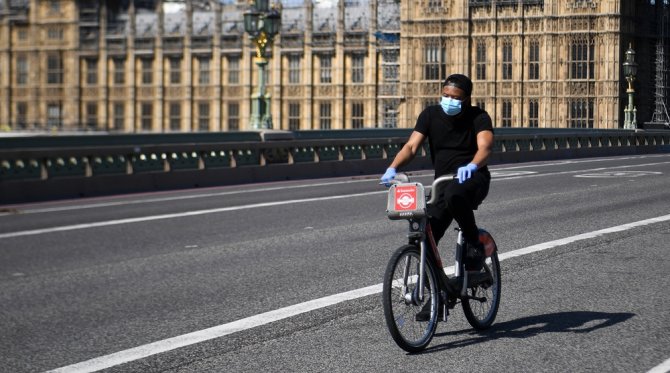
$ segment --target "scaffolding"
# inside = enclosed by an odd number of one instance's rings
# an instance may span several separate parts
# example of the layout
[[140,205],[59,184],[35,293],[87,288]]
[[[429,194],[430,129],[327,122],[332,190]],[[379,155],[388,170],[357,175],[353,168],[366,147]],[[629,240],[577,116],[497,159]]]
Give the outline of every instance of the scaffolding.
[[382,79],[378,94],[379,98],[379,105],[378,112],[382,114],[381,122],[381,126],[385,128],[396,128],[398,125],[398,119],[399,107],[401,103],[401,98],[399,90],[400,82],[400,68],[399,64],[400,60],[400,9],[399,2],[394,0],[379,0],[377,10],[377,30],[374,34],[377,40],[377,50],[381,56]]
[[664,4],[661,11],[658,14],[658,20],[656,49],[655,72],[654,112],[651,121],[645,123],[645,128],[670,128],[670,117],[667,110],[666,99],[667,88],[666,83],[668,77],[668,73],[665,64],[665,40],[668,35],[668,7]]

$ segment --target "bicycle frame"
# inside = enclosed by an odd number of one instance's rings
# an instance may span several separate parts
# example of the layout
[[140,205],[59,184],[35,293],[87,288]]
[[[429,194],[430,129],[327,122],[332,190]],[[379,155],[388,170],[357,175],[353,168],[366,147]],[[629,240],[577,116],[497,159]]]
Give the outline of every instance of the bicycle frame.
[[432,194],[428,199],[421,183],[411,182],[405,174],[401,179],[392,181],[387,200],[387,216],[392,220],[408,220],[408,244],[399,247],[393,254],[385,272],[382,300],[386,322],[392,337],[399,346],[409,352],[418,352],[426,347],[434,335],[438,321],[446,321],[450,310],[460,303],[470,325],[479,330],[487,329],[495,319],[500,299],[500,269],[495,242],[487,231],[480,229],[479,238],[483,245],[486,258],[480,270],[466,270],[466,245],[464,235],[460,228],[455,229],[458,233],[455,256],[454,277],[446,274],[430,222],[435,203],[442,195],[444,182],[454,180],[454,175],[443,176],[433,181]]
[[[425,273],[425,268],[426,260],[433,260],[438,270],[438,277],[441,283],[440,289],[445,289],[450,293],[455,294],[460,293],[460,296],[465,296],[465,287],[459,292],[449,284],[447,275],[444,271],[444,266],[427,217],[425,217],[418,222],[410,220],[409,244],[416,244],[418,240],[420,251],[420,263],[418,283],[419,292],[418,297],[419,301],[423,301],[424,297]],[[460,228],[456,228],[458,231],[458,236],[455,257],[455,271],[454,276],[459,277],[463,272],[461,267],[462,259],[462,249],[464,242],[464,238]],[[418,223],[419,229],[414,230],[412,225]],[[429,252],[432,257],[428,258]]]
[[[418,299],[422,302],[424,298],[425,272],[424,267],[427,260],[433,260],[437,268],[439,268],[438,274],[441,284],[441,289],[446,289],[448,293],[453,294],[460,298],[467,297],[468,275],[462,268],[463,254],[463,248],[465,244],[464,238],[460,228],[456,228],[458,232],[457,244],[455,256],[455,265],[454,276],[463,278],[463,282],[461,286],[457,288],[450,284],[449,280],[444,271],[444,267],[429,222],[429,216],[426,214],[419,218],[408,218],[409,226],[409,243],[420,247],[420,265],[418,283],[419,281],[419,290]],[[437,202],[441,189],[445,183],[456,180],[456,175],[450,174],[439,177],[432,182],[432,190],[430,199],[426,203],[426,209]],[[396,183],[408,182],[406,176],[403,180],[397,180]],[[430,250],[428,250],[428,245],[430,245]],[[433,255],[429,259],[428,255]]]
[[[441,284],[441,289],[446,289],[449,293],[463,297],[467,296],[467,273],[464,272],[461,265],[463,258],[464,237],[460,228],[456,228],[458,234],[455,258],[455,277],[463,277],[463,285],[460,289],[456,289],[450,284],[444,271],[444,267],[429,221],[429,216],[427,215],[417,220],[408,219],[410,227],[408,236],[410,244],[418,244],[420,251],[419,288],[418,300],[423,301],[424,297],[425,271],[424,270],[428,254],[428,250],[427,246],[430,245],[431,258],[439,269],[438,274]],[[433,182],[433,188],[430,199],[426,203],[427,207],[437,202],[440,189],[444,184],[455,180],[456,176],[452,174],[440,177]]]

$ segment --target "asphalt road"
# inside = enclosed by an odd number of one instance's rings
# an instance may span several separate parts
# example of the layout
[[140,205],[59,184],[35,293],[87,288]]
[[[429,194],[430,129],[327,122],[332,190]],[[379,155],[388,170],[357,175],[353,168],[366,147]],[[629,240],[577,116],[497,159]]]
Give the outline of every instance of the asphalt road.
[[[502,301],[495,325],[488,331],[476,332],[469,327],[460,308],[456,308],[423,354],[407,354],[395,345],[385,327],[378,288],[391,252],[406,241],[406,223],[385,218],[386,193],[377,183],[377,176],[275,183],[65,201],[0,207],[0,372],[89,371],[106,367],[109,372],[393,372],[404,371],[505,372],[647,372],[655,367],[670,370],[669,256],[670,218],[670,154],[655,155],[502,165],[492,167],[494,177],[489,196],[477,212],[478,222],[495,236],[502,256]],[[450,232],[440,245],[444,262],[451,261],[455,236]],[[413,179],[430,184],[431,175],[419,172]]]

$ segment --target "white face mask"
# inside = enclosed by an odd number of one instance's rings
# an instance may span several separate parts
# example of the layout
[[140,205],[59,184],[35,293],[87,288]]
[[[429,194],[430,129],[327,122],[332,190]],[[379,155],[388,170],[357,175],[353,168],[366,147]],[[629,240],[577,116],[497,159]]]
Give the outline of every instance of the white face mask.
[[458,115],[461,111],[461,107],[462,101],[448,97],[442,96],[440,104],[443,110],[447,115],[452,116]]

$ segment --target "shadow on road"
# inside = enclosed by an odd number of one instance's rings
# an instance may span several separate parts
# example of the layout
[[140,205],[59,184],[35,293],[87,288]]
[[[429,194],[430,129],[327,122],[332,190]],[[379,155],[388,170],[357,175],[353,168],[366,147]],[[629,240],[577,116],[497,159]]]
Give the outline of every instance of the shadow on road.
[[473,329],[467,329],[442,333],[436,333],[435,337],[472,335],[472,337],[458,340],[428,348],[418,354],[438,352],[442,350],[461,347],[503,338],[526,338],[545,333],[588,333],[603,328],[609,327],[632,318],[636,314],[628,313],[610,313],[598,312],[578,311],[576,312],[561,312],[527,317],[494,324],[490,329],[483,331],[477,331]]

